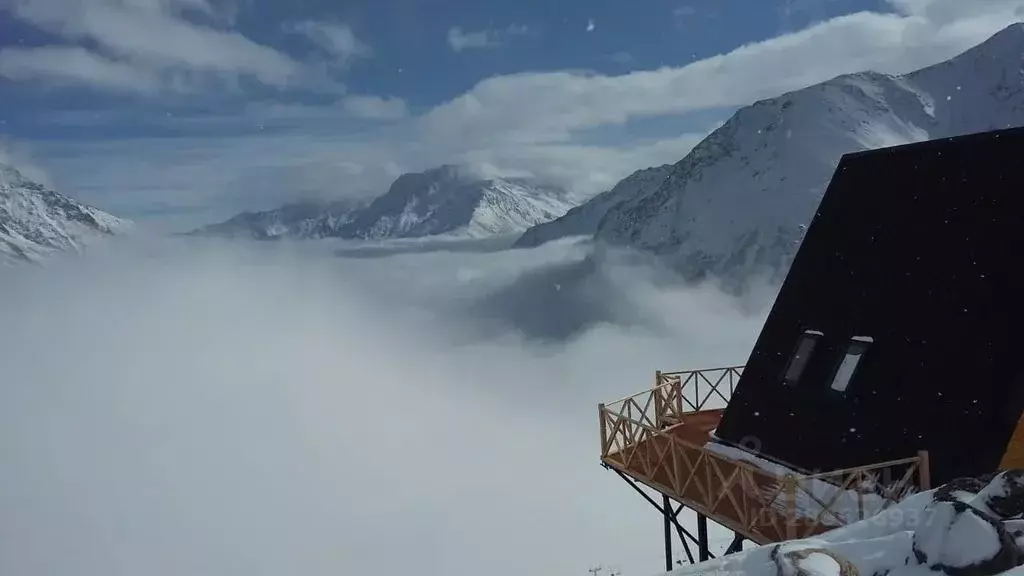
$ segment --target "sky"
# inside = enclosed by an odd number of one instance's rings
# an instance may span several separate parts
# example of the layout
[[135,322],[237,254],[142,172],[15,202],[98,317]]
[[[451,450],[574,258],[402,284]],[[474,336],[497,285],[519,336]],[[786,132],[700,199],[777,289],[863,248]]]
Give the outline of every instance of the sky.
[[[534,250],[400,253],[380,258],[337,258],[322,244],[224,244],[208,239],[142,240],[97,248],[85,258],[60,259],[0,276],[0,366],[0,462],[4,462],[4,488],[0,492],[0,573],[54,576],[196,576],[461,575],[585,574],[596,565],[619,569],[623,576],[655,574],[663,565],[661,517],[616,475],[599,467],[597,405],[649,387],[654,370],[742,364],[767,310],[767,298],[732,299],[709,286],[688,288],[658,279],[656,271],[636,266],[604,266],[561,287],[568,300],[587,298],[619,319],[589,326],[571,338],[551,342],[516,324],[516,307],[496,308],[493,297],[557,314],[560,307],[532,289],[531,276],[578,266],[587,252],[573,243],[555,242]],[[729,534],[713,528],[715,551],[729,544]]]
[[589,193],[606,189],[634,170],[677,160],[738,106],[864,68],[898,74],[951,57],[1022,17],[1024,0],[762,0],[588,0],[496,2],[401,0],[339,2],[236,0],[0,0],[0,131],[10,148],[44,168],[59,189],[118,214],[171,230],[211,222],[245,209],[263,209],[300,198],[379,195],[399,173],[459,162],[489,174],[533,175]]

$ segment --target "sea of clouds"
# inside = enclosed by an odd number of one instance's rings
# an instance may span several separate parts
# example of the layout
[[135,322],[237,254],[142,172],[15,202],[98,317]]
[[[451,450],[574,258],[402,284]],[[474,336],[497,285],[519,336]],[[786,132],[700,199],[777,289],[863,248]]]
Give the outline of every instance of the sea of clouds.
[[[594,253],[568,240],[531,250],[468,249],[452,244],[367,252],[330,243],[262,245],[181,239],[124,243],[46,264],[0,271],[0,463],[0,574],[100,576],[229,575],[583,574],[598,563],[631,574],[652,574],[663,566],[660,517],[600,461],[596,404],[648,388],[655,370],[743,364],[770,303],[770,286],[740,301],[708,286],[687,287],[643,263]],[[729,535],[713,532],[720,549]]]

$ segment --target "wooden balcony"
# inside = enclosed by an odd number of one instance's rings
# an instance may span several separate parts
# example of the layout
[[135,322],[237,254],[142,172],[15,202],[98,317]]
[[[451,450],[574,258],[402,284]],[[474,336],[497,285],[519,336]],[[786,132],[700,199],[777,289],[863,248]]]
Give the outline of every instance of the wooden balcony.
[[657,372],[653,388],[623,399],[600,405],[601,462],[759,544],[809,537],[871,516],[917,491],[929,489],[927,452],[912,457],[842,470],[814,473],[775,463],[719,443],[708,444],[742,372],[742,366],[682,372]]

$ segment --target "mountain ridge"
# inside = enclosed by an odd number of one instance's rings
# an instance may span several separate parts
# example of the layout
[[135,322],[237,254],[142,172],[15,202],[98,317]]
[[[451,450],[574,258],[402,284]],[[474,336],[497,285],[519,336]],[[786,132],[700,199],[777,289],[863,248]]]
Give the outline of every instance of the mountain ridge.
[[195,236],[213,236],[229,238],[249,238],[257,240],[275,240],[292,237],[306,237],[310,238],[327,237],[335,230],[351,220],[351,213],[365,205],[365,201],[341,199],[329,201],[303,201],[286,204],[277,208],[268,210],[242,212],[224,221],[204,226],[186,233]]
[[28,178],[12,165],[0,163],[0,264],[37,263],[47,256],[57,252],[81,252],[94,240],[100,237],[126,233],[133,227],[133,223],[72,199]]
[[[677,163],[658,188],[640,190],[605,209],[593,238],[602,243],[632,247],[659,256],[690,279],[711,276],[739,280],[763,273],[779,278],[785,273],[842,154],[1024,124],[1024,75],[1020,61],[1024,50],[1024,23],[1009,26],[984,42],[951,59],[899,76],[868,71],[845,75],[742,107]],[[556,229],[545,232],[552,236],[567,235]]]
[[230,231],[230,235],[266,239],[290,238],[297,239],[317,239],[328,238],[361,239],[412,238],[441,235],[475,238],[517,233],[562,215],[578,203],[578,199],[563,188],[523,178],[482,177],[457,165],[443,165],[425,171],[399,175],[385,193],[365,203],[339,201],[332,204],[336,209],[327,223],[328,208],[321,214],[310,214],[309,210],[317,210],[307,203],[286,205],[274,210],[238,214],[227,221],[193,230],[190,234],[205,235]]
[[610,207],[636,194],[660,185],[673,169],[673,165],[665,165],[637,170],[619,182],[611,189],[595,196],[586,202],[571,209],[564,215],[551,221],[539,224],[530,228],[515,242],[514,247],[523,248],[536,246],[561,237],[584,235],[593,235]]

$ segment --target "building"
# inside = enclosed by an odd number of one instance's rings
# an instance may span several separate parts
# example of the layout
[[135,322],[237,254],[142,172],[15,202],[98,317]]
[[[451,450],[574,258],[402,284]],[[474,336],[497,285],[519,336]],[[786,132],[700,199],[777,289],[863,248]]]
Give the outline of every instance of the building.
[[[706,522],[710,519],[736,533],[726,553],[740,549],[744,540],[765,543],[810,536],[869,516],[910,494],[961,476],[977,476],[1003,468],[1024,468],[1024,365],[1016,361],[1024,345],[1024,278],[1015,267],[1024,244],[1024,127],[850,154],[842,158],[745,366],[658,374],[652,388],[599,407],[602,464],[616,471],[663,514],[667,569],[672,566],[672,527],[693,562],[689,543],[697,544],[701,561],[710,557]],[[698,535],[694,536],[677,521],[684,506],[698,513]],[[660,493],[655,498],[643,491],[645,486]]]
[[898,458],[928,450],[932,484],[994,471],[1001,465],[1024,465],[1024,450],[1007,450],[1024,408],[1024,304],[1024,276],[1015,263],[1024,244],[1024,129],[1011,129],[851,154],[843,157],[805,237],[717,429],[719,440],[758,450],[764,457],[805,470],[832,470]]

